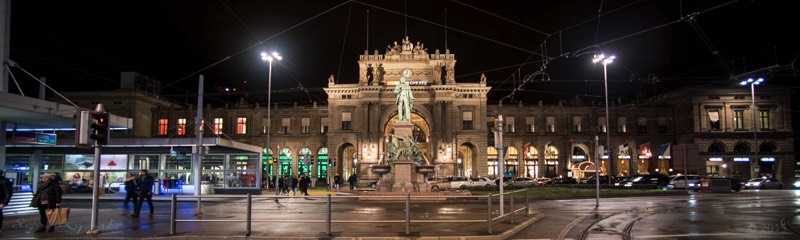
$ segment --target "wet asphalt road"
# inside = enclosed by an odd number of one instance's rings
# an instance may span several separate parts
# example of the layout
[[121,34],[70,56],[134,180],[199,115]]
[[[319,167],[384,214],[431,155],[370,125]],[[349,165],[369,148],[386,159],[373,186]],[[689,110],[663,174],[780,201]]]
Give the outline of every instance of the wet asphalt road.
[[544,218],[514,235],[510,239],[800,239],[800,197],[800,190],[744,190],[737,193],[692,193],[692,195],[680,196],[623,198],[600,199],[600,208],[595,210],[595,199],[540,201],[531,202],[532,208],[544,214]]

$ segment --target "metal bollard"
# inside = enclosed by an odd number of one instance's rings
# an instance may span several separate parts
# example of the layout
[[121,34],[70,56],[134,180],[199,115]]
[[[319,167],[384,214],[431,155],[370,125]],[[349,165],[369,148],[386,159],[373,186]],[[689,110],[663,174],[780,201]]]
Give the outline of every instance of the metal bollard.
[[513,224],[514,222],[515,209],[514,206],[514,193],[516,192],[512,192],[510,195],[510,223]]
[[327,225],[327,229],[326,233],[327,235],[331,235],[332,233],[331,229],[332,227],[332,220],[331,201],[331,194],[327,194],[327,215],[326,219]]
[[492,196],[493,195],[489,194],[487,200],[487,207],[488,205],[487,214],[488,231],[489,235],[493,233],[492,228]]
[[177,198],[176,194],[172,194],[171,204],[170,221],[170,235],[175,235],[176,233],[176,213],[177,203],[176,205]]
[[411,218],[410,205],[410,194],[408,194],[406,195],[405,204],[406,215],[405,217],[406,225],[405,234],[410,234],[410,222]]
[[525,216],[529,216],[530,214],[529,204],[528,191],[529,189],[526,188],[525,193]]
[[247,204],[246,223],[246,236],[250,236],[251,232],[251,223],[252,211],[251,213],[252,207],[252,196],[249,192],[247,195]]
[[196,206],[196,210],[195,215],[198,216],[202,215],[202,199],[199,195],[197,198]]

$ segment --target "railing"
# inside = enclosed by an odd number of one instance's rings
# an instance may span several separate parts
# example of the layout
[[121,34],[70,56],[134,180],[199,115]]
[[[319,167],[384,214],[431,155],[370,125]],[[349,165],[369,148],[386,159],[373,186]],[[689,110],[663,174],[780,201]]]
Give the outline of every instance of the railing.
[[[172,195],[170,215],[170,235],[175,235],[177,231],[177,222],[244,222],[246,225],[246,236],[250,236],[252,223],[257,222],[302,223],[326,223],[326,234],[331,236],[333,223],[405,223],[405,234],[411,234],[411,223],[487,223],[487,233],[492,234],[492,227],[493,223],[504,218],[508,218],[509,222],[513,224],[516,213],[524,211],[524,216],[529,216],[528,193],[528,189],[519,190],[504,193],[501,195],[509,195],[513,197],[508,197],[510,211],[495,217],[492,209],[494,199],[502,194],[492,194],[484,196],[412,196],[409,194],[402,196],[332,196],[330,193],[325,196],[301,196],[297,197],[291,196],[255,196],[248,194],[245,196],[181,196],[174,194]],[[487,207],[487,215],[486,219],[465,219],[443,220],[413,220],[411,217],[411,198],[421,200],[427,199],[458,198],[485,198]],[[364,199],[368,198],[389,199],[403,199],[405,204],[403,220],[332,220],[332,198],[339,198],[344,199],[351,198]],[[304,219],[300,220],[282,219],[252,219],[252,201],[254,199],[263,199],[300,198],[324,198],[326,201],[325,219]],[[245,219],[177,219],[177,202],[179,198],[184,199],[193,199],[197,200],[197,204],[202,204],[202,199],[219,199],[242,198],[246,198],[246,212]],[[517,209],[514,208],[514,199],[513,194],[524,191],[524,207]]]

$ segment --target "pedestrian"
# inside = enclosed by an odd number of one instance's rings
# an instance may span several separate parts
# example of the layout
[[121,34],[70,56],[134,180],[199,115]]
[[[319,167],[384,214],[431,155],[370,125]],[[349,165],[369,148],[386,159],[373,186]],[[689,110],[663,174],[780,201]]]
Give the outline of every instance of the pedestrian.
[[0,170],[0,232],[2,232],[3,215],[2,210],[3,212],[4,207],[8,205],[10,201],[13,194],[13,187],[12,183],[9,179],[5,177],[4,172],[1,168]]
[[300,187],[301,193],[306,196],[310,195],[308,193],[308,188],[310,183],[310,179],[305,175],[304,174],[301,178],[299,185]]
[[55,228],[54,226],[48,226],[48,220],[46,212],[47,209],[52,209],[59,208],[62,198],[62,194],[61,189],[54,180],[54,174],[44,174],[31,202],[31,207],[36,207],[39,211],[41,227],[35,231],[36,233],[43,232],[54,232]]
[[150,212],[150,216],[154,216],[154,207],[152,201],[152,191],[154,184],[154,178],[148,174],[148,171],[143,169],[139,173],[138,184],[140,188],[139,198],[135,207],[134,212],[131,216],[138,217],[145,200],[146,200],[149,206]]
[[291,181],[288,174],[286,174],[283,179],[281,185],[282,183],[282,194],[289,195],[289,189],[291,186]]
[[124,204],[127,209],[128,206],[128,202],[132,200],[134,207],[136,207],[138,202],[139,192],[140,192],[139,183],[136,178],[134,174],[135,173],[129,172],[126,174],[125,187],[126,195],[125,197]]
[[293,196],[296,196],[297,189],[298,183],[298,179],[294,177],[292,177],[291,180],[291,187],[293,194]]
[[335,191],[339,191],[339,187],[342,179],[341,178],[338,174],[339,173],[337,173],[334,178],[334,185]]
[[355,173],[348,178],[348,180],[350,188],[350,190],[356,190],[356,186],[358,181],[357,175]]

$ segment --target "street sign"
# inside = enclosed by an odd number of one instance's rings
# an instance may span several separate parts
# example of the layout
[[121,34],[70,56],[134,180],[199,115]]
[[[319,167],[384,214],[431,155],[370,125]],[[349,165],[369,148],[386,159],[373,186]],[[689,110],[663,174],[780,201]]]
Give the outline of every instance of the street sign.
[[15,132],[13,140],[19,142],[29,143],[36,144],[46,144],[55,145],[57,139],[56,134],[45,133],[29,132]]

